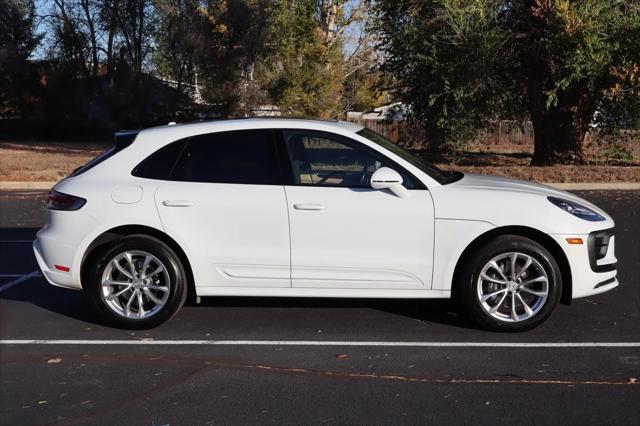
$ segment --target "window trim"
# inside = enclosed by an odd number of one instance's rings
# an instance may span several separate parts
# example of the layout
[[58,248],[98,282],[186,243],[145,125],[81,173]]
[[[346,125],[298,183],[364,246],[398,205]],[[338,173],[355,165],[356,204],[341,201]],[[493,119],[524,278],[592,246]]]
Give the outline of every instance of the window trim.
[[297,183],[295,179],[295,172],[289,150],[284,136],[284,132],[304,132],[311,135],[316,135],[330,139],[334,139],[338,142],[342,143],[356,150],[360,148],[366,152],[384,158],[390,167],[391,167],[399,173],[407,175],[414,184],[414,188],[406,189],[411,191],[416,190],[428,190],[425,184],[411,172],[397,162],[393,160],[383,153],[357,140],[341,134],[328,131],[300,128],[278,128],[274,129],[278,134],[278,139],[282,147],[279,152],[283,149],[286,156],[286,164],[282,165],[288,170],[281,172],[289,175],[289,183],[283,184],[289,186],[329,188],[368,189],[374,189],[369,186],[365,187],[346,186],[337,184],[324,184],[320,185],[311,183]]

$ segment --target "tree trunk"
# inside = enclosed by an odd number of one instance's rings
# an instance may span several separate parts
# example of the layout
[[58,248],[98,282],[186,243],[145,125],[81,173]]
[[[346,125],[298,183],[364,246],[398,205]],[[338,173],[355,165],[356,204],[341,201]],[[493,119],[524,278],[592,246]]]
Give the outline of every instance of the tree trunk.
[[81,3],[81,7],[85,15],[86,22],[89,30],[89,36],[91,55],[92,59],[91,70],[91,75],[95,77],[98,73],[99,62],[98,61],[98,50],[97,35],[96,35],[94,18],[91,11],[89,0],[83,0]]
[[582,145],[586,132],[585,121],[578,108],[565,108],[553,107],[548,110],[532,114],[532,121],[534,129],[534,152],[531,165],[544,166],[556,163],[568,164],[579,163],[583,161],[582,152]]
[[[546,44],[541,42],[549,31],[549,23],[540,13],[543,7],[530,0],[525,2],[514,2],[522,22],[517,27],[518,32],[528,36],[521,41],[527,45],[523,52],[523,60],[526,67],[527,77],[526,81],[527,105],[534,129],[534,152],[531,165],[543,166],[558,163],[569,164],[583,162],[582,144],[595,110],[595,105],[586,81],[574,82],[573,86],[559,89],[555,83],[559,76],[555,75],[548,59],[553,57]],[[553,100],[548,97],[551,91],[555,95]]]
[[528,70],[527,89],[528,107],[534,130],[534,154],[530,165],[544,166],[558,163],[569,164],[582,162],[582,144],[595,109],[593,101],[588,90],[578,85],[558,93],[554,104],[547,106],[548,98],[547,91],[551,89],[550,83],[552,79],[546,63],[541,60],[542,56],[530,51],[527,58]]

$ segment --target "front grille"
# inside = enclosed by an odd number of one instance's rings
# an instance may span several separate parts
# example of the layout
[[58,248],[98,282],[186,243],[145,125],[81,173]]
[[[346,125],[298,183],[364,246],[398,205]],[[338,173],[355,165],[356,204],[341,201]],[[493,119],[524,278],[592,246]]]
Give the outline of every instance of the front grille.
[[599,233],[595,235],[594,249],[595,249],[596,260],[604,258],[607,252],[610,239],[613,234],[611,233]]

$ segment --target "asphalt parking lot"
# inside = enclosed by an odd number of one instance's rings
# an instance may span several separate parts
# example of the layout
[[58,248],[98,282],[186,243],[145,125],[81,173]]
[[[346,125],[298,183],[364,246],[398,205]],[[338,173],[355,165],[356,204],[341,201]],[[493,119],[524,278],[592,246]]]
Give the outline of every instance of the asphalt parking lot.
[[461,424],[527,423],[638,424],[640,390],[640,191],[588,191],[578,193],[608,211],[616,221],[616,252],[621,286],[612,292],[559,307],[549,321],[533,331],[517,334],[490,333],[469,328],[456,314],[449,301],[406,301],[226,298],[206,299],[200,305],[186,306],[171,322],[151,331],[133,332],[102,327],[82,293],[51,287],[38,275],[30,243],[45,217],[43,192],[0,193],[0,413],[1,424],[298,424],[302,423],[383,424],[450,423]]

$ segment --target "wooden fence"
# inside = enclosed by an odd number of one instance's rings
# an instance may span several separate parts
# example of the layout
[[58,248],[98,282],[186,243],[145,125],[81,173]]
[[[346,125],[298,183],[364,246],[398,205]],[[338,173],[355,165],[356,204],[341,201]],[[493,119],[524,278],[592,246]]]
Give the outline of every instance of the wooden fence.
[[[510,120],[502,120],[481,131],[474,142],[486,145],[533,145],[534,137],[533,127],[531,121],[521,122]],[[411,129],[407,121],[390,121],[374,119],[356,118],[348,117],[347,120],[364,126],[376,132],[381,134],[394,142],[401,140],[408,142],[412,145],[416,145],[417,141],[410,140],[417,130],[415,125]]]
[[388,139],[396,143],[400,140],[401,128],[406,126],[406,122],[396,120],[392,121],[373,119],[366,119],[359,117],[357,118],[347,117],[347,121],[362,125],[384,136]]

